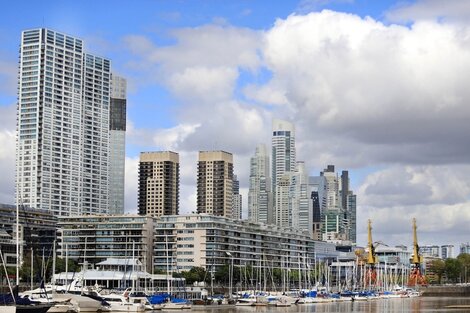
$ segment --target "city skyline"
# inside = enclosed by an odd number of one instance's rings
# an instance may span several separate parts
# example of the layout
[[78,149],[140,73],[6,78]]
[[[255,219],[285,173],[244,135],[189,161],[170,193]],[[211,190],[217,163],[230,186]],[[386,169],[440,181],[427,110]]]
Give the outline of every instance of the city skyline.
[[[119,2],[113,14],[100,2],[92,13],[85,2],[81,4],[53,1],[23,4],[10,3],[5,7],[6,19],[0,22],[0,34],[3,44],[0,50],[0,130],[1,158],[0,203],[14,203],[14,157],[19,38],[22,30],[44,27],[83,39],[87,50],[109,58],[118,75],[128,78],[128,99],[126,179],[126,212],[136,212],[138,158],[141,151],[170,150],[179,152],[181,160],[181,214],[195,211],[197,154],[201,150],[223,150],[232,152],[243,198],[244,218],[247,211],[249,161],[258,143],[269,143],[272,118],[287,120],[296,125],[297,159],[306,161],[309,175],[316,175],[329,164],[348,170],[352,189],[357,195],[358,243],[364,243],[367,218],[373,221],[374,237],[392,245],[411,243],[411,217],[417,217],[419,237],[421,244],[434,244],[436,236],[443,241],[436,244],[459,244],[469,240],[463,237],[469,220],[470,171],[467,134],[470,111],[466,104],[468,96],[465,80],[470,63],[467,46],[469,6],[458,1],[449,1],[444,5],[432,0],[423,0],[400,6],[394,1],[288,1],[271,7],[264,1],[243,1],[224,6],[212,1],[171,3],[163,1],[143,2],[137,8],[129,2]],[[128,13],[130,23],[117,24]],[[21,12],[21,22],[15,18]]]

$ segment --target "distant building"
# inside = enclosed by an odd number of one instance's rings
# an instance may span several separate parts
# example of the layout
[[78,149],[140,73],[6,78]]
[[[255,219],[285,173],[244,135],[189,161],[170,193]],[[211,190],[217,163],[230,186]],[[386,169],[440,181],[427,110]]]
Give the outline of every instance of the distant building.
[[442,245],[441,248],[441,258],[445,260],[445,259],[452,258],[453,256],[453,245]]
[[321,210],[319,193],[319,189],[321,177],[319,176],[309,176],[309,187],[311,191],[310,198],[312,205],[312,238],[315,240],[322,240],[322,236],[321,227],[322,226],[321,219]]
[[295,129],[293,124],[289,122],[277,119],[273,119],[272,126],[273,131],[272,142],[272,182],[273,186],[272,190],[275,190],[278,182],[286,172],[294,172],[296,169],[296,160],[295,137]]
[[460,248],[460,254],[464,253],[469,254],[470,254],[470,243],[468,242],[466,243],[461,243]]
[[232,217],[233,193],[233,158],[232,154],[224,151],[200,151],[197,169],[198,170],[197,183],[197,213],[205,213],[218,216]]
[[235,219],[242,219],[242,196],[240,193],[239,181],[236,175],[234,175],[233,184],[233,189],[232,210],[232,218]]
[[440,247],[437,245],[422,245],[424,246],[419,246],[419,254],[420,254],[424,257],[429,257],[440,258]]
[[116,75],[112,74],[111,79],[111,92],[109,120],[109,179],[109,214],[124,214],[124,196],[125,192],[124,188],[125,178],[125,147],[126,125],[126,80]]
[[232,262],[236,268],[249,265],[254,268],[259,267],[262,261],[272,270],[289,268],[293,270],[304,269],[309,265],[311,269],[317,260],[334,260],[338,256],[334,244],[311,240],[308,233],[289,228],[285,229],[271,225],[228,219],[224,217],[201,214],[192,214],[183,216],[163,216],[158,219],[155,226],[155,245],[154,250],[155,260],[154,267],[166,271],[168,262],[170,260],[168,267],[170,271],[186,271],[195,266],[203,267],[207,270],[216,271],[223,266]]
[[81,263],[85,261],[91,264],[96,264],[109,258],[120,259],[138,259],[145,265],[148,271],[151,271],[152,261],[152,252],[154,229],[154,220],[151,216],[129,215],[111,215],[107,216],[101,215],[75,216],[65,217],[59,218],[58,223],[59,230],[58,235],[59,246],[58,255],[63,258],[74,259]]
[[258,222],[267,224],[271,224],[275,223],[273,214],[272,205],[271,178],[269,167],[269,157],[265,144],[261,144],[256,147],[255,155],[250,160],[250,174],[249,181],[248,204],[248,219],[254,222]]
[[140,154],[139,169],[138,204],[138,211],[140,215],[150,215],[156,217],[164,215],[177,215],[179,212],[179,154],[169,151],[160,151],[158,152],[143,152]]
[[[57,222],[57,218],[48,211],[29,208],[21,205],[18,209],[19,219],[19,232],[20,254],[20,260],[22,263],[24,256],[32,250],[35,255],[44,251],[45,255],[51,255],[54,241],[56,238]],[[16,252],[16,205],[0,204],[0,245],[8,266],[16,266],[17,253]]]

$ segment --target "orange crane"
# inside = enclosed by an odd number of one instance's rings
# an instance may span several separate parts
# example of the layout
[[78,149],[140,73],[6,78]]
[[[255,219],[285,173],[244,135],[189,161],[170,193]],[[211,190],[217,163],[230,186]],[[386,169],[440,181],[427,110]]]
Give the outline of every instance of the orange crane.
[[419,286],[427,285],[427,281],[425,276],[422,273],[421,267],[423,263],[423,257],[419,253],[419,247],[417,237],[417,231],[416,220],[414,217],[412,221],[413,239],[413,255],[411,259],[412,267],[409,277],[408,282],[408,286],[414,286],[421,285]]

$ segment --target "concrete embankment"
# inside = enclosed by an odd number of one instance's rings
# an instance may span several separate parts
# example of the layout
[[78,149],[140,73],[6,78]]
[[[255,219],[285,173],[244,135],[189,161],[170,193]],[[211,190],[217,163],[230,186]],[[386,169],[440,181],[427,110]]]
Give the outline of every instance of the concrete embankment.
[[470,296],[470,285],[446,285],[444,286],[431,286],[420,288],[420,291],[422,291],[422,295],[425,296],[433,297],[437,296],[442,297],[457,297]]

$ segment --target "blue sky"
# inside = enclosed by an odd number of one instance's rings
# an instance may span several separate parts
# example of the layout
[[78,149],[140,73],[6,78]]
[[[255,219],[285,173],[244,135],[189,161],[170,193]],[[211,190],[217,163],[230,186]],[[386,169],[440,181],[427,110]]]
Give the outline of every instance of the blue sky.
[[416,0],[412,1],[306,0],[296,1],[17,1],[3,5],[0,23],[0,134],[0,158],[4,175],[0,181],[0,202],[12,202],[14,189],[14,158],[10,152],[14,150],[16,85],[18,50],[21,31],[29,28],[46,27],[84,39],[86,51],[111,58],[114,71],[128,80],[128,120],[126,174],[126,212],[135,212],[138,156],[141,151],[169,149],[179,152],[181,160],[181,212],[189,212],[195,209],[195,168],[198,150],[222,149],[235,153],[235,172],[239,176],[246,209],[249,161],[258,143],[270,144],[271,118],[280,118],[292,121],[296,127],[298,159],[305,161],[311,174],[315,175],[329,164],[335,164],[338,170],[349,169],[353,190],[358,194],[359,239],[364,240],[366,220],[371,218],[378,233],[375,237],[391,244],[407,244],[411,218],[416,217],[423,233],[424,244],[458,243],[470,240],[462,235],[469,221],[470,159],[468,91],[467,84],[470,67],[469,38],[470,5],[465,1]]

